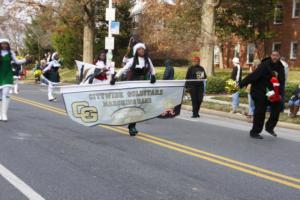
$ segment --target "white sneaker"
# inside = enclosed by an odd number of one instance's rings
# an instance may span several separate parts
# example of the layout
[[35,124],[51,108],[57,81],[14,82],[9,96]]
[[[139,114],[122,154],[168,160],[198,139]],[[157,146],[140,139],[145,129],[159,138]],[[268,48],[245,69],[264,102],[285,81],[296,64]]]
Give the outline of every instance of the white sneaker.
[[50,101],[56,101],[58,100],[54,97],[47,99]]
[[8,121],[7,115],[6,114],[2,114],[1,121],[6,122]]
[[236,110],[232,110],[231,112],[230,110],[230,114],[236,114],[238,112]]

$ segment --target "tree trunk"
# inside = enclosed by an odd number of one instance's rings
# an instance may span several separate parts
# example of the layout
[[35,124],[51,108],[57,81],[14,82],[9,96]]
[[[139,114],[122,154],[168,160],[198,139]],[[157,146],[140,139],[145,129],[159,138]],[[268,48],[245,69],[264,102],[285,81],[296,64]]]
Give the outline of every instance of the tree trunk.
[[232,45],[231,40],[227,40],[230,42],[227,42],[227,48],[226,63],[226,68],[230,68],[231,63],[229,58],[231,57],[230,53],[231,55],[231,47]]
[[223,48],[220,44],[219,58],[219,68],[222,69],[226,69],[224,68],[223,55]]
[[94,13],[94,9],[91,2],[86,7],[87,11],[85,11],[84,18],[84,24],[83,43],[83,61],[89,63],[93,63],[94,55],[94,42],[95,32]]
[[201,53],[201,64],[206,70],[207,75],[210,76],[214,75],[214,61],[213,63],[214,57],[214,50],[215,30],[215,17],[216,1],[214,0],[204,0],[202,11],[201,28],[201,36],[202,40]]

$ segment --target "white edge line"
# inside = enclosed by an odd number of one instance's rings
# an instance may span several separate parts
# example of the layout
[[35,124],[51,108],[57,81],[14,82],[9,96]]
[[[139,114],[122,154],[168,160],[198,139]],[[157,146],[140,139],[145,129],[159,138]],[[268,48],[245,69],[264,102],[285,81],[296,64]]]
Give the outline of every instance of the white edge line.
[[36,192],[29,186],[23,181],[15,175],[9,170],[2,165],[0,163],[0,175],[4,178],[17,189],[25,196],[30,200],[45,200],[43,197]]

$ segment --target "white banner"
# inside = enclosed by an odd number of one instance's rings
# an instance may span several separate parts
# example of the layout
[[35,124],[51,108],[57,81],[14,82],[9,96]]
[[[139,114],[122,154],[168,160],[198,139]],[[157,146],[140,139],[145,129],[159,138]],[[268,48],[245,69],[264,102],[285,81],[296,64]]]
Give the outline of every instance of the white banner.
[[119,126],[151,119],[157,117],[167,109],[170,109],[182,104],[182,99],[184,91],[185,81],[158,81],[154,84],[152,84],[148,81],[140,81],[118,82],[113,86],[106,84],[84,85],[79,85],[65,86],[59,87],[64,100],[67,113],[70,118],[74,121],[85,126],[93,126],[101,124],[104,125]]

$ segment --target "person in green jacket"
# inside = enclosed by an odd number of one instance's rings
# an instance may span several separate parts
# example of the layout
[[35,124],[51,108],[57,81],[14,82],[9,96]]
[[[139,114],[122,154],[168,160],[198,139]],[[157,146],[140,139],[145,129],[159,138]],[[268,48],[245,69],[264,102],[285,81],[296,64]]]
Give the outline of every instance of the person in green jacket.
[[4,121],[5,123],[8,119],[7,116],[8,106],[9,108],[10,99],[9,92],[14,83],[12,65],[11,66],[12,61],[17,64],[19,65],[24,64],[28,62],[30,58],[27,55],[26,59],[20,60],[17,59],[15,53],[11,50],[10,45],[10,43],[8,39],[0,39],[0,87],[0,91],[1,95],[0,96],[1,100],[0,109],[0,121]]

